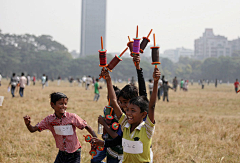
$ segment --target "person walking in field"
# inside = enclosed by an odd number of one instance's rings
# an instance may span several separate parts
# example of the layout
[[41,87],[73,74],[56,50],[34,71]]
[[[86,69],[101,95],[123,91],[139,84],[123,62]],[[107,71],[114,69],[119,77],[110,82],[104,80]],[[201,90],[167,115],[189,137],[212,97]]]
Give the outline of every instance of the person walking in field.
[[42,80],[42,89],[44,89],[46,81],[46,77],[44,73],[41,80]]
[[2,76],[0,72],[0,74],[0,87],[1,85]]
[[93,101],[96,101],[97,102],[100,96],[99,89],[102,87],[99,87],[99,82],[98,84],[99,79],[97,78],[96,77],[96,81],[94,85],[94,91],[95,95]]
[[[20,88],[19,89],[19,93],[21,97],[23,97],[24,91],[24,89],[27,83],[27,79],[24,75],[24,73],[22,73],[19,81]],[[30,80],[29,81],[30,83]]]
[[238,93],[238,86],[240,85],[238,81],[238,80],[237,78],[234,84],[235,88],[235,92]]
[[82,130],[85,129],[94,137],[97,137],[95,133],[85,120],[84,120],[77,115],[73,113],[66,112],[68,102],[68,98],[65,94],[58,92],[50,94],[50,104],[54,111],[54,114],[49,115],[41,121],[41,122],[34,126],[31,125],[31,120],[30,116],[27,115],[23,117],[24,119],[25,124],[28,130],[32,133],[38,131],[40,132],[47,129],[51,131],[55,140],[56,144],[56,147],[60,149],[54,163],[80,163],[81,157],[81,145],[78,139],[76,132],[76,128],[78,128]]
[[169,85],[167,80],[165,84],[163,84],[162,88],[163,86],[163,100],[164,102],[166,97],[167,101],[168,102],[169,102],[168,95],[169,88],[172,89],[174,89],[170,86]]
[[16,88],[19,81],[18,78],[15,73],[13,73],[8,87],[10,87],[11,84],[11,91],[12,97],[15,97],[14,92],[15,94],[15,88]]

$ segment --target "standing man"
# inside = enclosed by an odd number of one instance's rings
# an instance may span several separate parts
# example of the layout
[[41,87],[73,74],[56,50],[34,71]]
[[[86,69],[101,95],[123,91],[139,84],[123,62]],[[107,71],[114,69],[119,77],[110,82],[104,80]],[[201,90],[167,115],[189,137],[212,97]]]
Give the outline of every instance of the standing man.
[[1,85],[2,76],[0,72],[0,74],[0,87]]
[[240,85],[238,81],[238,79],[237,78],[235,83],[234,83],[236,94],[238,91],[238,86]]
[[[25,77],[23,72],[22,72],[19,83],[20,85],[19,93],[21,97],[23,97],[24,91],[24,89],[27,83],[27,78]],[[29,82],[30,84],[30,80],[28,80]]]
[[175,78],[173,80],[173,88],[176,93],[176,91],[178,83],[177,77],[175,75]]
[[15,91],[15,89],[18,83],[18,79],[15,73],[13,73],[10,81],[9,86],[11,85],[11,91],[12,97],[15,97],[14,93]]
[[45,85],[46,79],[46,78],[45,74],[43,74],[42,79],[42,88],[43,90]]

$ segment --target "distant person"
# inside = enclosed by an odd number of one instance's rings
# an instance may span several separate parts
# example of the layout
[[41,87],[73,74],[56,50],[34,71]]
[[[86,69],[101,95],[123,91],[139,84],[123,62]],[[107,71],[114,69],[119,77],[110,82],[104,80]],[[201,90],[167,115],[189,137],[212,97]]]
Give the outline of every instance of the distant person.
[[162,86],[162,81],[163,80],[159,79],[158,86],[158,100],[160,100],[163,93],[163,90],[161,86]]
[[173,88],[176,93],[176,91],[178,83],[177,77],[175,75],[175,78],[173,80]]
[[215,82],[215,86],[217,89],[218,80],[216,78]]
[[88,90],[89,86],[92,82],[92,79],[90,75],[86,78],[86,90]]
[[201,83],[202,85],[202,89],[204,89],[204,84],[205,80],[203,79]]
[[[27,78],[25,77],[23,72],[22,72],[19,82],[20,86],[19,91],[20,96],[23,97],[24,91],[24,89],[27,83]],[[30,83],[30,80],[29,81]]]
[[93,101],[96,101],[97,102],[100,96],[99,89],[101,89],[101,87],[99,87],[99,82],[98,84],[99,79],[97,78],[96,77],[96,81],[94,85],[94,91],[95,95]]
[[[151,97],[153,89],[153,80],[151,79],[149,79],[149,85],[148,83],[149,88],[149,92],[150,96]],[[150,99],[150,98],[149,97],[149,99]]]
[[32,82],[33,80],[33,85],[35,85],[36,79],[35,75],[34,77],[33,75]]
[[180,90],[183,89],[184,81],[185,80],[181,79],[180,86]]
[[168,94],[169,88],[172,89],[174,89],[168,85],[168,81],[165,81],[165,85],[164,83],[162,87],[163,87],[163,100],[164,102],[166,97],[167,101],[168,103],[169,101]]
[[8,86],[9,88],[11,84],[11,91],[12,97],[15,97],[14,92],[15,94],[15,89],[18,83],[18,79],[15,73],[13,73],[11,78],[10,81],[9,86]]
[[46,76],[45,86],[48,87],[48,80],[49,80],[48,76]]
[[27,85],[30,86],[30,84],[31,78],[29,74],[27,76]]
[[82,78],[82,87],[86,87],[86,77],[85,74]]
[[186,79],[183,86],[183,90],[185,91],[188,91],[188,81]]
[[191,81],[191,85],[193,85],[193,78]]
[[44,73],[41,79],[42,87],[42,89],[44,89],[46,81],[46,77]]
[[1,85],[2,76],[0,72],[0,74],[0,87]]
[[238,93],[238,86],[240,85],[238,81],[238,80],[237,78],[234,84],[236,93]]
[[81,157],[81,145],[78,139],[76,132],[76,128],[79,128],[81,130],[86,129],[93,137],[97,137],[95,133],[85,120],[84,120],[77,115],[73,113],[66,112],[68,102],[68,98],[65,94],[58,92],[50,94],[50,104],[54,112],[53,114],[49,115],[41,121],[41,122],[34,126],[31,125],[31,120],[30,116],[27,115],[23,117],[24,119],[25,124],[28,130],[32,133],[38,131],[40,132],[47,129],[51,131],[55,140],[56,144],[56,147],[60,149],[59,150],[58,154],[55,160],[55,163],[80,163]]
[[59,86],[61,82],[61,78],[62,77],[58,76],[58,84],[57,85]]

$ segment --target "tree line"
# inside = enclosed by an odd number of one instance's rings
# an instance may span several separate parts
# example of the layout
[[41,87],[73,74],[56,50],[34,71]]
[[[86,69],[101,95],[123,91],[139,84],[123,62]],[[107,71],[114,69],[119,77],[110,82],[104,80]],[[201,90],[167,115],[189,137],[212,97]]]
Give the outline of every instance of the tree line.
[[[3,77],[10,77],[13,72],[20,75],[21,72],[25,72],[25,74],[36,75],[39,79],[44,74],[48,75],[51,78],[55,79],[59,76],[66,78],[70,76],[74,78],[79,78],[85,75],[90,75],[97,78],[101,70],[99,66],[99,59],[98,52],[94,55],[73,59],[67,48],[63,45],[54,40],[51,36],[47,35],[37,36],[27,34],[23,35],[17,35],[3,34],[0,29],[0,72]],[[180,57],[179,62],[175,63],[166,58],[160,58],[161,64],[157,67],[159,67],[162,75],[171,82],[175,75],[179,79],[197,80],[202,79],[213,80],[220,79],[224,82],[231,81],[229,82],[234,82],[236,78],[240,78],[240,51],[236,51],[232,57],[207,58],[204,61],[196,60],[186,57]],[[126,80],[134,76],[136,80],[136,70],[131,58],[124,58],[113,70],[111,74],[113,79],[121,79]],[[142,58],[140,64],[143,69],[145,79],[152,78],[152,74],[154,67],[151,63],[151,58]],[[108,63],[113,57],[111,54],[107,54]]]

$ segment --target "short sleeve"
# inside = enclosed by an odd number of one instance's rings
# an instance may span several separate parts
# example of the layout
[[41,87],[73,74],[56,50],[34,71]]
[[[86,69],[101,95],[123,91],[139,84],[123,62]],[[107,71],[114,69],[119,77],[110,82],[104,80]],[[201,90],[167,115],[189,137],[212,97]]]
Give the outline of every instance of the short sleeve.
[[83,129],[87,126],[87,122],[81,118],[77,115],[75,114],[73,114],[74,118],[73,123],[73,125],[82,130]]
[[41,122],[36,125],[38,127],[38,131],[42,132],[40,131],[42,131],[50,128],[49,121],[49,116],[45,118],[41,121]]
[[122,112],[122,115],[120,119],[119,120],[119,124],[121,125],[121,129],[123,132],[124,127],[127,123],[127,117],[124,112],[123,114]]
[[153,136],[155,128],[155,124],[152,123],[148,116],[148,114],[145,122],[147,136],[149,139]]

